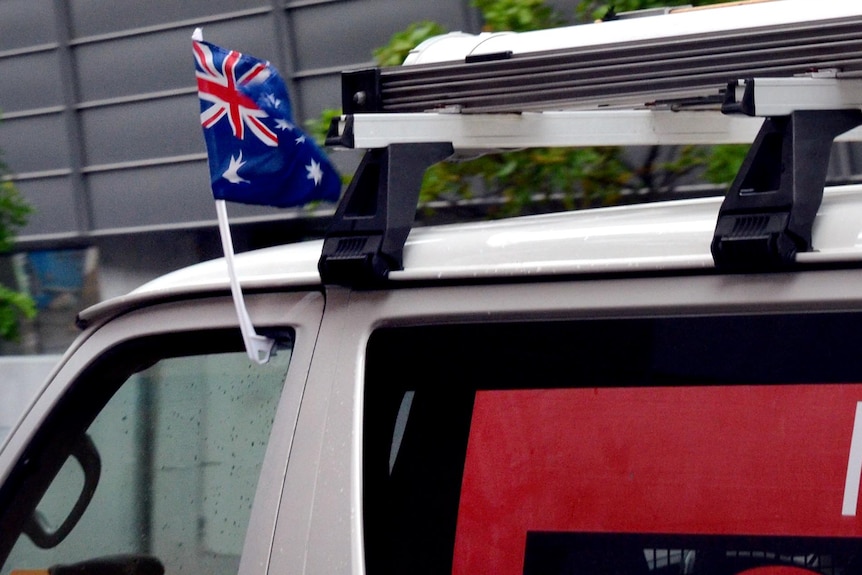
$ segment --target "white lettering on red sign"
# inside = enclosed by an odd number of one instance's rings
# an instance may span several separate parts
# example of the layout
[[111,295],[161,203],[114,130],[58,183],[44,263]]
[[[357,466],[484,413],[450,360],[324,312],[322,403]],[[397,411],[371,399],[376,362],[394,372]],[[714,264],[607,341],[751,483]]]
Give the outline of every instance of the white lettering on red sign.
[[860,479],[862,479],[862,402],[857,402],[849,454],[845,485],[842,509],[842,516],[855,516],[857,513],[857,506],[860,487]]

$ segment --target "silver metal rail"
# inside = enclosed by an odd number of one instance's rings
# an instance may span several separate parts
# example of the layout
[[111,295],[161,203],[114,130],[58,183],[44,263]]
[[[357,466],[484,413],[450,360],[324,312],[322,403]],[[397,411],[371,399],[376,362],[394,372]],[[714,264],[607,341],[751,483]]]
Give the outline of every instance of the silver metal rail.
[[344,75],[344,104],[346,112],[410,112],[449,109],[473,113],[641,105],[660,100],[695,97],[724,87],[728,81],[738,78],[787,76],[825,69],[835,69],[840,74],[856,75],[862,72],[862,16],[833,19],[675,37],[521,54],[500,53],[482,56],[481,61],[425,64],[352,72]]

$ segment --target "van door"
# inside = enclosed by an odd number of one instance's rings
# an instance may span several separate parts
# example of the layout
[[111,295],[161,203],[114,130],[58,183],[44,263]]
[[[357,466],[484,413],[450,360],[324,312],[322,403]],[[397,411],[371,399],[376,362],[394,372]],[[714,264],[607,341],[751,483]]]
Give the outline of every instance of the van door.
[[323,296],[318,293],[249,296],[248,303],[257,327],[278,341],[275,356],[263,367],[247,359],[236,323],[236,313],[229,298],[215,298],[163,304],[128,313],[82,335],[83,341],[44,390],[0,455],[5,477],[0,490],[0,574],[33,572],[154,574],[170,572],[229,575],[260,572],[267,561],[295,419],[323,308]]
[[593,278],[503,285],[407,286],[389,291],[337,293],[344,301],[325,318],[319,338],[330,356],[312,366],[298,424],[295,456],[285,481],[288,492],[304,494],[281,508],[271,569],[278,572],[570,574],[736,574],[763,568],[830,575],[857,572],[862,551],[862,525],[857,504],[862,459],[862,363],[862,296],[858,293],[859,270],[824,270],[809,273],[719,276]]

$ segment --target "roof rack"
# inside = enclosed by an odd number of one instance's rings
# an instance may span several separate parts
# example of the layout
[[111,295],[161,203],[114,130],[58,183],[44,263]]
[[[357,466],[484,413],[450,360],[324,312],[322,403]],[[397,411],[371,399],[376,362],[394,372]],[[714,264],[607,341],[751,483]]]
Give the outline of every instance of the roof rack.
[[[345,115],[333,121],[327,144],[368,150],[337,212],[318,267],[325,283],[372,286],[402,267],[401,252],[414,218],[422,174],[427,167],[451,155],[530,147],[561,146],[754,143],[722,206],[711,248],[716,265],[723,269],[773,269],[794,263],[796,252],[811,250],[811,226],[821,201],[832,141],[862,123],[862,6],[837,0],[821,0],[815,7],[805,0],[787,0],[716,9],[721,19],[700,11],[576,27],[613,38],[615,34],[650,35],[639,40],[602,42],[588,39],[577,45],[522,52],[522,35],[533,45],[579,35],[557,31],[466,38],[469,52],[460,60],[344,73],[341,85]],[[429,41],[424,49],[441,53],[446,39],[464,47],[466,34],[455,34]],[[703,30],[696,34],[675,35],[677,29]],[[422,62],[422,45],[412,60]]]

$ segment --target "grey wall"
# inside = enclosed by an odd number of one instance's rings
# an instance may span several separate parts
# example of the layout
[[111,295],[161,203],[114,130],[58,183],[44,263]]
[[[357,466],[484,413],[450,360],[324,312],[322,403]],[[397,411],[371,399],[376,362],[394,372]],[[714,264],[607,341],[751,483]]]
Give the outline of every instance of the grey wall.
[[[476,30],[477,16],[467,0],[182,0],[1,0],[0,7],[0,146],[18,187],[36,210],[21,238],[23,246],[33,242],[52,243],[214,221],[189,38],[194,28],[201,25],[207,40],[275,62],[289,83],[298,117],[316,117],[322,109],[340,107],[340,70],[370,63],[372,49],[386,43],[391,35],[417,20],[434,19],[450,29]],[[231,217],[272,217],[272,210],[232,205]]]

